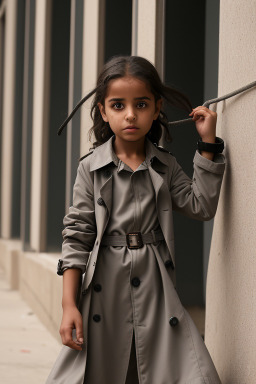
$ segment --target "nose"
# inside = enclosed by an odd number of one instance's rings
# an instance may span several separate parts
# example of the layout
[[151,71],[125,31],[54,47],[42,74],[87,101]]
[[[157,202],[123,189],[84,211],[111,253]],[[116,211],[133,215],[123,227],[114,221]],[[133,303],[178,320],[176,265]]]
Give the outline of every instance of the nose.
[[134,121],[136,119],[136,115],[134,110],[131,106],[130,108],[127,108],[126,118],[125,116],[126,121]]

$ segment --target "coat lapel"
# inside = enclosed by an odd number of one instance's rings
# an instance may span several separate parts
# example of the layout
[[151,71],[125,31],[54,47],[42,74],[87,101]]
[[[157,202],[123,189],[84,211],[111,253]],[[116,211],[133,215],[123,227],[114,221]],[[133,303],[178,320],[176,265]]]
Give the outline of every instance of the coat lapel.
[[173,225],[172,206],[170,193],[168,187],[168,170],[166,165],[165,168],[165,172],[163,171],[164,167],[163,166],[159,175],[159,168],[155,169],[153,167],[149,167],[149,171],[154,189],[155,189],[156,203],[158,219],[165,239],[167,245],[172,259],[173,265],[174,267],[175,263],[174,240],[173,229]]
[[107,224],[109,218],[111,214],[112,206],[112,193],[113,179],[112,172],[110,176],[107,180],[102,186],[99,191],[100,195],[104,202],[106,207],[105,211],[105,215],[104,216],[102,221],[101,219],[102,224],[99,226],[98,231],[98,237],[101,239],[104,233],[105,228]]
[[[101,240],[108,222],[111,213],[112,205],[112,192],[113,178],[112,173],[109,178],[105,182],[103,185],[99,178],[95,177],[94,186],[95,211],[95,215],[97,228],[97,238],[87,264],[87,268],[84,279],[83,284],[83,289],[87,290],[92,280],[97,260],[99,248],[101,243]],[[99,205],[99,201],[104,202]]]

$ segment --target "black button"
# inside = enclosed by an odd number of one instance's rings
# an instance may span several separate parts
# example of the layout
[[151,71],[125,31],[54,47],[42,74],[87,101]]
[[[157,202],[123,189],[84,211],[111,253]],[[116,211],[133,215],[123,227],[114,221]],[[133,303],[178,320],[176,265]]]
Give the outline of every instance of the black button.
[[164,263],[167,268],[170,267],[173,269],[174,269],[174,265],[171,259],[169,259],[164,262],[166,263]]
[[132,282],[132,285],[136,287],[138,287],[140,284],[140,279],[138,277],[134,277],[131,282]]
[[101,320],[101,316],[99,314],[95,314],[94,316],[93,314],[93,319],[95,322],[99,322]]
[[176,318],[178,317],[171,317],[169,321],[169,322],[172,327],[176,326],[179,322],[180,321]]
[[82,293],[82,295],[85,295],[87,291],[85,290],[83,290]]
[[104,205],[105,204],[103,199],[100,197],[99,199],[98,197],[97,203],[100,205]]
[[96,292],[100,292],[102,288],[100,284],[96,284],[94,285],[94,289]]

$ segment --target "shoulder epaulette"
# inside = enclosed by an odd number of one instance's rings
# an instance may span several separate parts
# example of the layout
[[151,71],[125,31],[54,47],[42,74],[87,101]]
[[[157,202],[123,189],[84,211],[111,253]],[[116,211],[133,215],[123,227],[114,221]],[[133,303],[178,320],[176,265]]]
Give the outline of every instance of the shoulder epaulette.
[[166,152],[172,155],[174,154],[163,147],[158,145],[155,143],[154,143],[156,147],[157,148],[162,151]]
[[83,156],[79,159],[79,162],[89,155],[93,153],[94,149],[92,150],[88,153]]

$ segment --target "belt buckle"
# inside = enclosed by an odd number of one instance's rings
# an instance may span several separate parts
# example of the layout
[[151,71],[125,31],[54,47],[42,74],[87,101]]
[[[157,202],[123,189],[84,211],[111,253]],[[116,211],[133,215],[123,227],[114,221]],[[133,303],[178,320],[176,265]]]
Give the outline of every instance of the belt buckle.
[[128,248],[133,249],[137,249],[143,247],[144,244],[143,243],[141,232],[131,232],[126,234],[126,237]]

